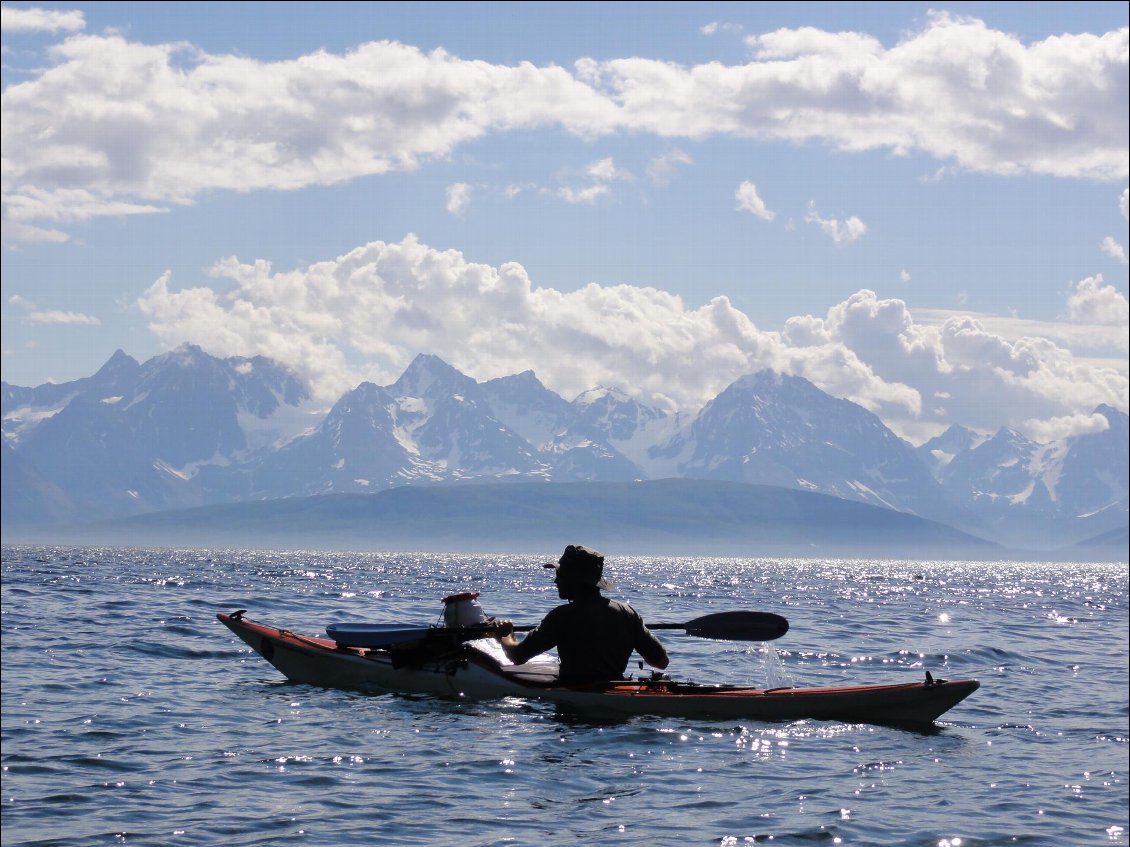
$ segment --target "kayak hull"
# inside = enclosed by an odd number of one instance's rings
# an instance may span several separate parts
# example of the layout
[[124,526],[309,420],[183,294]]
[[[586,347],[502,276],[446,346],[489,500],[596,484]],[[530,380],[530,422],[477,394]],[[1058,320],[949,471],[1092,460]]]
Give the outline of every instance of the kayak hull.
[[571,687],[556,685],[556,663],[547,662],[505,667],[486,653],[467,647],[407,664],[394,650],[343,646],[330,639],[309,637],[250,621],[238,613],[216,615],[220,621],[291,681],[328,688],[376,692],[424,694],[448,698],[483,700],[517,697],[546,701],[581,711],[600,714],[646,714],[663,716],[766,720],[770,721],[808,719],[891,725],[928,726],[979,688],[975,680],[935,681],[886,685],[761,689],[737,686],[714,686],[647,678],[595,686]]

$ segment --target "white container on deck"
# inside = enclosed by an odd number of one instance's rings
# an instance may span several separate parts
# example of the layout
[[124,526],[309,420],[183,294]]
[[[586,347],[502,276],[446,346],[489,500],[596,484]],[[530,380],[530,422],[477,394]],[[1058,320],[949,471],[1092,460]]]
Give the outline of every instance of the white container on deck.
[[472,626],[484,622],[487,618],[481,606],[478,602],[479,592],[464,592],[443,598],[444,608],[443,617],[445,626],[451,628]]

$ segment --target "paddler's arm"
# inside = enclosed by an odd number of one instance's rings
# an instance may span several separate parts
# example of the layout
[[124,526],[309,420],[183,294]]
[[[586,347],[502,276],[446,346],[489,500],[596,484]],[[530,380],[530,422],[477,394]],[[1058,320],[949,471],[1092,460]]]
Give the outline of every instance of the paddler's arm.
[[[666,669],[669,665],[669,657],[662,645],[659,641],[652,636],[653,642],[645,645],[637,645],[637,651],[649,665],[660,670]],[[647,634],[651,635],[650,630]]]
[[498,641],[509,661],[514,664],[523,664],[528,661],[534,656],[552,649],[553,645],[539,646],[538,630],[531,631],[523,640],[517,639],[514,634],[512,621],[505,619],[496,621],[495,637]]
[[514,634],[512,621],[503,619],[496,621],[496,628],[494,636],[509,657],[509,650],[515,647],[520,643]]
[[637,653],[651,666],[661,670],[667,669],[669,663],[669,657],[663,645],[649,629],[643,624],[641,619],[640,627],[634,647]]

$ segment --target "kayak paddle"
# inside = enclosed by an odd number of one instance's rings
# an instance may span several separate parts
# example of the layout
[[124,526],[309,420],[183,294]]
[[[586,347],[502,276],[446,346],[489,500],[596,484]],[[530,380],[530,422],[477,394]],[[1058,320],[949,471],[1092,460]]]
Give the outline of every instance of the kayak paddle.
[[[789,625],[786,619],[773,613],[746,611],[735,611],[709,614],[684,623],[656,623],[646,625],[653,630],[682,630],[689,636],[722,640],[745,641],[769,641],[779,638],[788,631]],[[488,621],[475,626],[456,628],[418,627],[390,624],[335,624],[327,627],[327,633],[340,644],[370,647],[385,647],[431,637],[456,637],[468,640],[493,636],[498,627]],[[524,632],[534,630],[537,625],[514,625],[513,631]]]
[[[782,616],[771,613],[748,611],[733,611],[709,614],[684,623],[646,623],[647,627],[652,630],[684,630],[687,635],[708,639],[743,641],[767,641],[774,640],[784,635],[789,629],[788,621]],[[514,626],[514,631],[528,631],[536,628],[530,625]]]

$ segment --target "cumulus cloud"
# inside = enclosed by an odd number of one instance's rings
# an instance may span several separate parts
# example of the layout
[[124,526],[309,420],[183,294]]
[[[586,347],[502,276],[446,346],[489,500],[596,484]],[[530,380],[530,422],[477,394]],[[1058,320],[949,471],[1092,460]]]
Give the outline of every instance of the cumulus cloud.
[[1098,433],[1109,429],[1109,421],[1102,414],[1092,413],[1055,417],[1045,420],[1029,419],[1020,424],[1019,429],[1028,437],[1038,443],[1045,443],[1076,436]]
[[448,212],[459,217],[463,216],[470,205],[471,201],[472,187],[467,183],[460,182],[448,186],[446,194],[447,196],[446,208]]
[[0,25],[5,33],[28,32],[46,32],[51,33],[80,31],[86,27],[83,12],[77,10],[63,11],[34,8],[15,8],[5,5],[0,7]]
[[243,56],[207,54],[183,44],[145,45],[114,35],[69,37],[52,51],[54,64],[23,83],[7,85],[2,101],[4,208],[46,208],[48,199],[56,197],[55,210],[65,207],[66,191],[80,190],[106,203],[117,199],[133,206],[190,203],[205,190],[295,189],[418,167],[424,161],[446,156],[458,145],[491,132],[565,124],[579,128],[613,106],[562,68],[507,67],[459,60],[440,50],[425,54],[415,48],[389,42],[370,42],[342,55],[320,52],[281,62],[260,62]]
[[1100,245],[1100,249],[1108,255],[1123,264],[1127,264],[1128,262],[1126,251],[1122,244],[1116,241],[1113,237],[1107,236]]
[[1072,321],[1125,327],[1130,321],[1127,298],[1112,285],[1105,284],[1101,273],[1080,281],[1067,299],[1068,318]]
[[[1021,318],[1013,315],[1005,316],[963,310],[919,308],[913,312],[916,322],[925,326],[938,327],[955,318],[973,318],[987,331],[1013,343],[1025,337],[1039,337],[1053,341],[1056,345],[1074,351],[1077,357],[1083,352],[1100,356],[1103,368],[1112,366],[1113,359],[1125,359],[1130,350],[1130,339],[1123,327],[1117,324],[1059,321],[1047,321]],[[1125,371],[1129,367],[1124,360],[1120,368]]]
[[887,47],[867,34],[784,29],[750,38],[752,58],[744,64],[686,66],[651,58],[579,59],[573,67],[492,64],[387,41],[365,43],[345,53],[317,52],[282,61],[261,61],[241,55],[212,54],[185,44],[142,44],[116,34],[72,34],[52,50],[50,64],[3,91],[4,206],[29,198],[33,192],[85,191],[107,204],[123,201],[129,209],[189,202],[208,190],[287,190],[419,167],[487,134],[556,129],[584,139],[628,133],[695,140],[718,136],[793,142],[815,140],[842,151],[888,150],[900,155],[917,152],[968,170],[1005,175],[1030,173],[1109,180],[1127,176],[1128,31],[1057,36],[1029,44],[976,20],[934,13],[924,28]]
[[910,282],[912,277],[910,273],[906,269],[902,269],[899,274],[900,281],[905,284]]
[[838,245],[845,245],[855,242],[867,232],[867,227],[862,220],[855,216],[850,217],[843,221],[831,218],[827,219],[823,218],[816,212],[814,203],[810,202],[808,211],[805,217],[807,223],[815,224]]
[[738,211],[746,211],[766,221],[775,220],[776,212],[769,209],[758,194],[755,184],[748,181],[742,181],[735,193]]
[[1120,212],[1124,219],[1130,219],[1130,209],[1127,208],[1130,206],[1130,189],[1126,189],[1124,188],[1120,196],[1119,202]]
[[723,296],[694,307],[672,294],[648,287],[590,285],[570,293],[537,286],[517,262],[496,267],[470,262],[460,252],[435,250],[410,236],[398,243],[372,242],[339,257],[294,270],[276,272],[268,262],[243,263],[232,257],[216,264],[212,274],[226,282],[219,290],[204,286],[173,290],[168,273],[156,281],[138,302],[153,331],[170,347],[190,340],[218,355],[269,355],[311,378],[325,397],[333,399],[365,378],[389,385],[418,352],[434,353],[480,381],[532,368],[547,386],[568,398],[597,385],[619,386],[650,402],[663,397],[688,410],[705,403],[739,376],[766,368],[806,377],[831,394],[850,398],[884,417],[898,431],[956,421],[979,429],[1088,413],[1101,403],[1127,409],[1127,373],[1073,357],[1069,350],[1041,337],[1003,338],[972,317],[954,316],[935,326],[917,323],[905,303],[862,290],[821,316],[795,316],[779,331],[760,329]]
[[830,309],[822,327],[830,342],[843,344],[885,381],[912,385],[922,396],[935,399],[914,420],[891,412],[887,422],[906,433],[931,420],[961,423],[975,428],[994,429],[1004,424],[1019,426],[1021,421],[1087,413],[1103,402],[1126,410],[1128,385],[1126,368],[1080,359],[1050,339],[1038,336],[1002,337],[975,317],[954,314],[940,324],[926,325],[915,320],[903,300],[878,298],[872,291],[862,291]]

